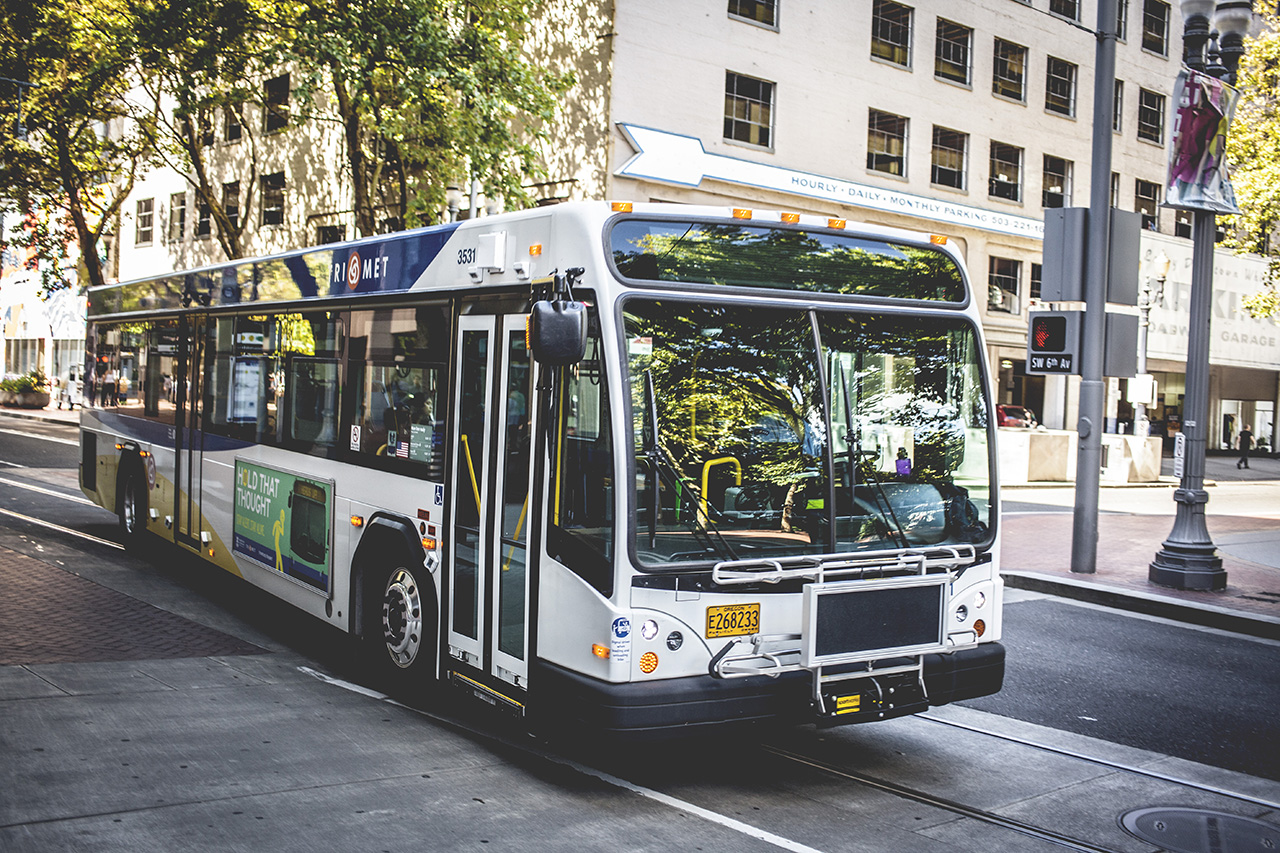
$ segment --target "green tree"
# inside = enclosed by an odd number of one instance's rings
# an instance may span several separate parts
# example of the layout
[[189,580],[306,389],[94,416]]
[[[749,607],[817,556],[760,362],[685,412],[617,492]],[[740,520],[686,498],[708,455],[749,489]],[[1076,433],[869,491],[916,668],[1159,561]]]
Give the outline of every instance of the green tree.
[[[166,164],[189,179],[197,205],[205,206],[214,225],[213,232],[228,260],[244,256],[244,233],[258,178],[258,139],[254,124],[243,120],[245,104],[261,104],[261,82],[280,61],[281,40],[290,25],[289,5],[268,0],[131,0],[139,44],[134,74],[151,102],[169,106],[159,112],[157,154]],[[211,162],[213,127],[226,123],[236,120],[249,154],[237,165]],[[237,182],[250,191],[240,193],[235,217],[224,204],[220,181],[214,177],[214,165],[221,165],[223,178],[230,167]]]
[[[0,74],[30,85],[4,87],[5,106],[0,127],[0,191],[15,202],[25,216],[26,231],[19,241],[37,252],[31,264],[39,264],[46,292],[71,285],[69,245],[77,245],[80,268],[89,285],[105,284],[105,244],[136,178],[151,164],[157,110],[129,99],[128,71],[136,45],[133,22],[125,0],[43,0],[37,3],[10,3],[0,23]],[[21,99],[21,125],[18,121],[18,95]]]
[[1277,277],[1280,272],[1280,247],[1273,238],[1280,221],[1280,19],[1276,0],[1267,0],[1257,9],[1265,25],[1257,37],[1246,40],[1246,52],[1239,67],[1238,84],[1241,93],[1228,141],[1227,155],[1231,170],[1231,179],[1242,214],[1233,218],[1227,243],[1230,247],[1267,256],[1269,261],[1267,280],[1262,290],[1244,300],[1244,306],[1256,317],[1280,316],[1280,295],[1277,291]]
[[530,4],[512,0],[301,0],[286,59],[302,71],[296,93],[312,118],[334,121],[341,129],[352,188],[357,232],[362,235],[435,222],[451,182],[473,178],[481,181],[485,194],[520,202],[528,199],[523,186],[537,170],[535,144],[540,128],[553,118],[557,95],[569,81],[535,68],[522,53],[523,38],[530,22]]

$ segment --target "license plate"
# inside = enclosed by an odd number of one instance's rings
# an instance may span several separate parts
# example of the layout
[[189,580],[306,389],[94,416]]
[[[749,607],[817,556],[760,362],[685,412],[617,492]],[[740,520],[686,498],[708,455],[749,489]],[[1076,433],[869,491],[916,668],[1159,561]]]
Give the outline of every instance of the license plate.
[[706,635],[707,639],[753,634],[759,632],[760,622],[760,607],[759,603],[707,607]]

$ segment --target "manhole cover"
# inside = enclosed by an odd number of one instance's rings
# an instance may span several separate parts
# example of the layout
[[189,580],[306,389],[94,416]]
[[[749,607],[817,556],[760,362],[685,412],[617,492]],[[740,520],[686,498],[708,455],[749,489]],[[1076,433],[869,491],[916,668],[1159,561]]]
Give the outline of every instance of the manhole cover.
[[1156,807],[1130,811],[1120,816],[1119,823],[1124,830],[1139,839],[1154,844],[1167,853],[1257,853],[1280,850],[1280,828],[1257,820],[1227,813],[1191,808]]

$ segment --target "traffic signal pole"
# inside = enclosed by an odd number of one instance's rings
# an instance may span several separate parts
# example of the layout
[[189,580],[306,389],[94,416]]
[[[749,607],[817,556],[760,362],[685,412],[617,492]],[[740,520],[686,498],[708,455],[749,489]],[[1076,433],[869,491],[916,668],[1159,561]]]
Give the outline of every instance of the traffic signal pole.
[[1090,204],[1086,243],[1085,304],[1081,333],[1078,444],[1071,564],[1072,573],[1095,573],[1097,557],[1097,530],[1101,461],[1101,439],[1105,406],[1105,387],[1103,372],[1108,273],[1110,264],[1112,128],[1115,75],[1117,0],[1100,0],[1097,13]]

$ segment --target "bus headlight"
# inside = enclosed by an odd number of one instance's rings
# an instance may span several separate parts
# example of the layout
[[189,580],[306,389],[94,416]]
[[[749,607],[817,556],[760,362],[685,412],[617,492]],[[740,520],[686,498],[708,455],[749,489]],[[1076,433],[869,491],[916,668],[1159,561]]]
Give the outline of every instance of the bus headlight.
[[640,633],[643,639],[647,641],[651,641],[656,638],[659,630],[658,624],[655,620],[649,619],[642,624]]
[[963,623],[967,620],[968,614],[968,607],[965,605],[960,605],[955,612],[957,622]]

